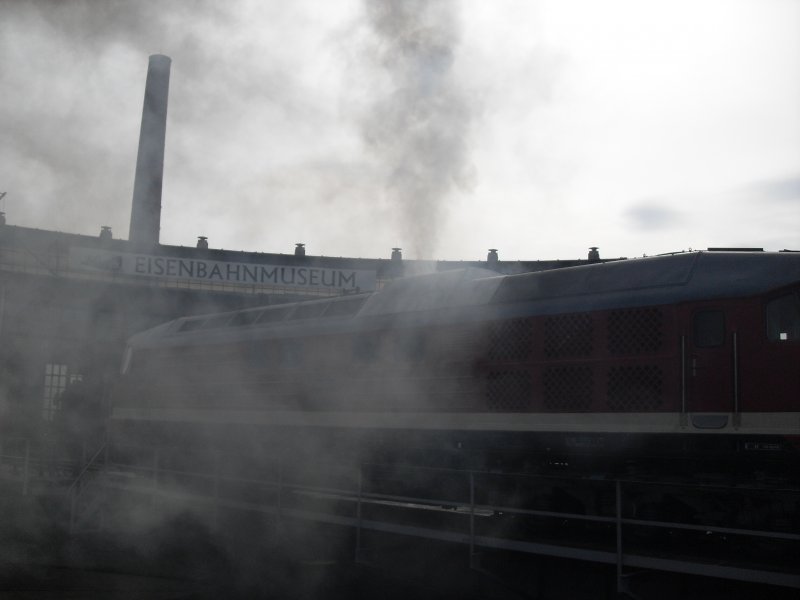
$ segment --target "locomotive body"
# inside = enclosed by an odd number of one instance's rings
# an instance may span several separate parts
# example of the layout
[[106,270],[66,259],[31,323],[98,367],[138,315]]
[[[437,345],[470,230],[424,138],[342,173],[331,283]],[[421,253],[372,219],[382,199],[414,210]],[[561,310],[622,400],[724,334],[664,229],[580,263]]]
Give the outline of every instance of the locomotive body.
[[112,434],[118,438],[162,438],[228,446],[257,443],[291,455],[312,448],[401,462],[448,464],[455,460],[486,466],[533,469],[532,465],[603,462],[611,469],[632,461],[658,461],[697,466],[697,460],[768,465],[790,472],[796,468],[800,433],[800,253],[693,252],[509,276],[478,270],[454,271],[398,280],[374,293],[179,319],[134,336],[130,341],[112,411]]

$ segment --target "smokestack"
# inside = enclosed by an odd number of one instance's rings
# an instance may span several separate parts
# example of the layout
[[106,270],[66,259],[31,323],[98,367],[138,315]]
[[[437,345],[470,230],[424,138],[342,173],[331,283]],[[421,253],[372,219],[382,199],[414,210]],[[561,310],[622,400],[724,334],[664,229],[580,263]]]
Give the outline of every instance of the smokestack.
[[168,95],[171,58],[161,55],[150,55],[144,98],[132,204],[129,240],[143,246],[159,244],[164,151]]

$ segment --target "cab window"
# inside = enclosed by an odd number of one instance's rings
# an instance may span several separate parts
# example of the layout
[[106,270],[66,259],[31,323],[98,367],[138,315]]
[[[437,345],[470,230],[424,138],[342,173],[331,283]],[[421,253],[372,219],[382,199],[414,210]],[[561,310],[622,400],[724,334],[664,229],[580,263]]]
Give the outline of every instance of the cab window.
[[780,342],[785,341],[800,341],[800,293],[794,292],[769,301],[766,306],[766,316],[767,336],[770,341]]

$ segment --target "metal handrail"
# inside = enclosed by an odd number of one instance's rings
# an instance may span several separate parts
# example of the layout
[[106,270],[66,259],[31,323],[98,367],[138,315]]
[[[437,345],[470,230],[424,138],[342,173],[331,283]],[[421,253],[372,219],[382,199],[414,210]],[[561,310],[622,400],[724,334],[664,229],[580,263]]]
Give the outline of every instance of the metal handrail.
[[97,459],[107,448],[107,444],[105,441],[90,459],[84,466],[72,482],[64,494],[69,496],[78,485]]
[[[625,567],[639,567],[691,572],[697,560],[676,555],[666,559],[637,551],[637,536],[628,537],[628,531],[636,534],[652,527],[774,540],[793,543],[800,540],[800,536],[792,531],[750,529],[734,526],[642,519],[626,513],[624,499],[636,494],[642,486],[693,488],[701,492],[710,489],[733,489],[728,486],[699,484],[695,482],[657,482],[615,477],[604,479],[563,475],[551,476],[529,473],[500,473],[481,470],[431,467],[407,467],[434,477],[439,473],[468,478],[470,492],[457,496],[464,499],[453,501],[450,494],[443,492],[440,500],[434,490],[427,498],[371,491],[370,474],[379,477],[384,470],[402,478],[404,469],[374,463],[344,464],[334,461],[323,461],[331,467],[340,465],[342,480],[298,483],[287,482],[280,471],[277,480],[225,476],[218,458],[207,470],[191,471],[153,467],[152,472],[180,476],[173,480],[162,481],[159,487],[140,485],[138,477],[122,482],[111,479],[102,483],[110,488],[151,494],[153,498],[191,499],[210,509],[215,520],[221,508],[266,512],[275,515],[277,532],[283,517],[317,520],[352,527],[356,530],[356,559],[360,560],[364,554],[361,530],[385,531],[469,544],[471,565],[479,566],[479,547],[502,548],[598,561],[616,565],[619,590],[625,587]],[[493,484],[490,480],[478,480],[482,477],[524,477],[531,480],[572,480],[580,483],[601,485],[613,494],[612,505],[593,514],[530,509],[515,505],[511,498],[500,497],[484,504],[477,502],[477,491]],[[611,536],[604,544],[605,550],[582,548],[577,540],[568,537],[556,542],[540,539],[532,540],[479,535],[478,517],[505,514],[538,519],[556,519],[562,522],[596,522]],[[370,520],[363,507],[374,504],[402,511],[438,510],[450,511],[465,518],[455,531],[448,527],[437,530],[392,515],[421,513],[385,513],[377,520]],[[762,570],[742,564],[718,566],[714,576],[800,587],[800,578],[791,572]],[[274,489],[277,493],[254,500],[246,500],[227,492],[226,482],[242,482]],[[352,509],[346,514],[304,503],[304,496],[351,503]],[[108,462],[106,467],[140,473],[152,470],[132,465]],[[198,480],[184,488],[180,475]],[[788,494],[800,494],[800,489],[786,489]],[[753,487],[752,491],[759,493],[768,488]]]
[[[360,482],[357,490],[320,486],[312,486],[258,479],[229,477],[222,476],[218,473],[209,473],[161,468],[160,473],[185,476],[219,482],[249,483],[274,488],[280,487],[286,492],[322,493],[359,502],[390,500],[400,503],[430,503],[448,507],[472,506],[474,510],[499,512],[512,514],[604,523],[615,523],[663,528],[704,531],[725,534],[731,534],[792,540],[800,540],[800,535],[785,532],[725,527],[720,526],[638,519],[616,515],[612,516],[594,515],[556,511],[529,509],[509,506],[475,503],[472,497],[469,503],[442,499],[378,493],[364,490]],[[644,484],[659,487],[663,485],[679,485],[666,482],[651,482],[623,479],[607,479],[601,480],[579,478],[581,482],[614,485],[621,495],[622,486]],[[443,469],[424,467],[420,470],[453,472],[468,474],[474,483],[475,475],[502,475],[497,473],[471,470]],[[679,486],[707,489],[712,486],[684,483]],[[358,474],[363,473],[363,467],[374,467],[379,465],[363,464]],[[530,478],[541,477],[547,479],[554,477],[526,474]],[[137,471],[147,471],[152,470],[144,467],[133,467]],[[788,489],[781,491],[800,494],[800,490]],[[554,478],[559,480],[570,479],[564,475]],[[113,463],[115,467],[126,468],[126,465]],[[759,488],[751,488],[751,491],[763,491]],[[83,474],[91,465],[87,464]],[[469,510],[461,514],[470,515]],[[93,459],[101,452],[102,447]],[[357,481],[362,482],[360,476]],[[743,491],[743,487],[736,490]]]

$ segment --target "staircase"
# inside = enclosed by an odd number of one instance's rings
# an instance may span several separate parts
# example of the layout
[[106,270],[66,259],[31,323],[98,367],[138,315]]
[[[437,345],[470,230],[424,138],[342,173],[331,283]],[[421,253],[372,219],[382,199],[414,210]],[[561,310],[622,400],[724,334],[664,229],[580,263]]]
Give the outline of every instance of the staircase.
[[104,442],[88,460],[66,490],[65,495],[69,505],[69,533],[102,531],[104,523],[103,507],[105,503],[105,490],[102,484],[108,461],[108,445]]

